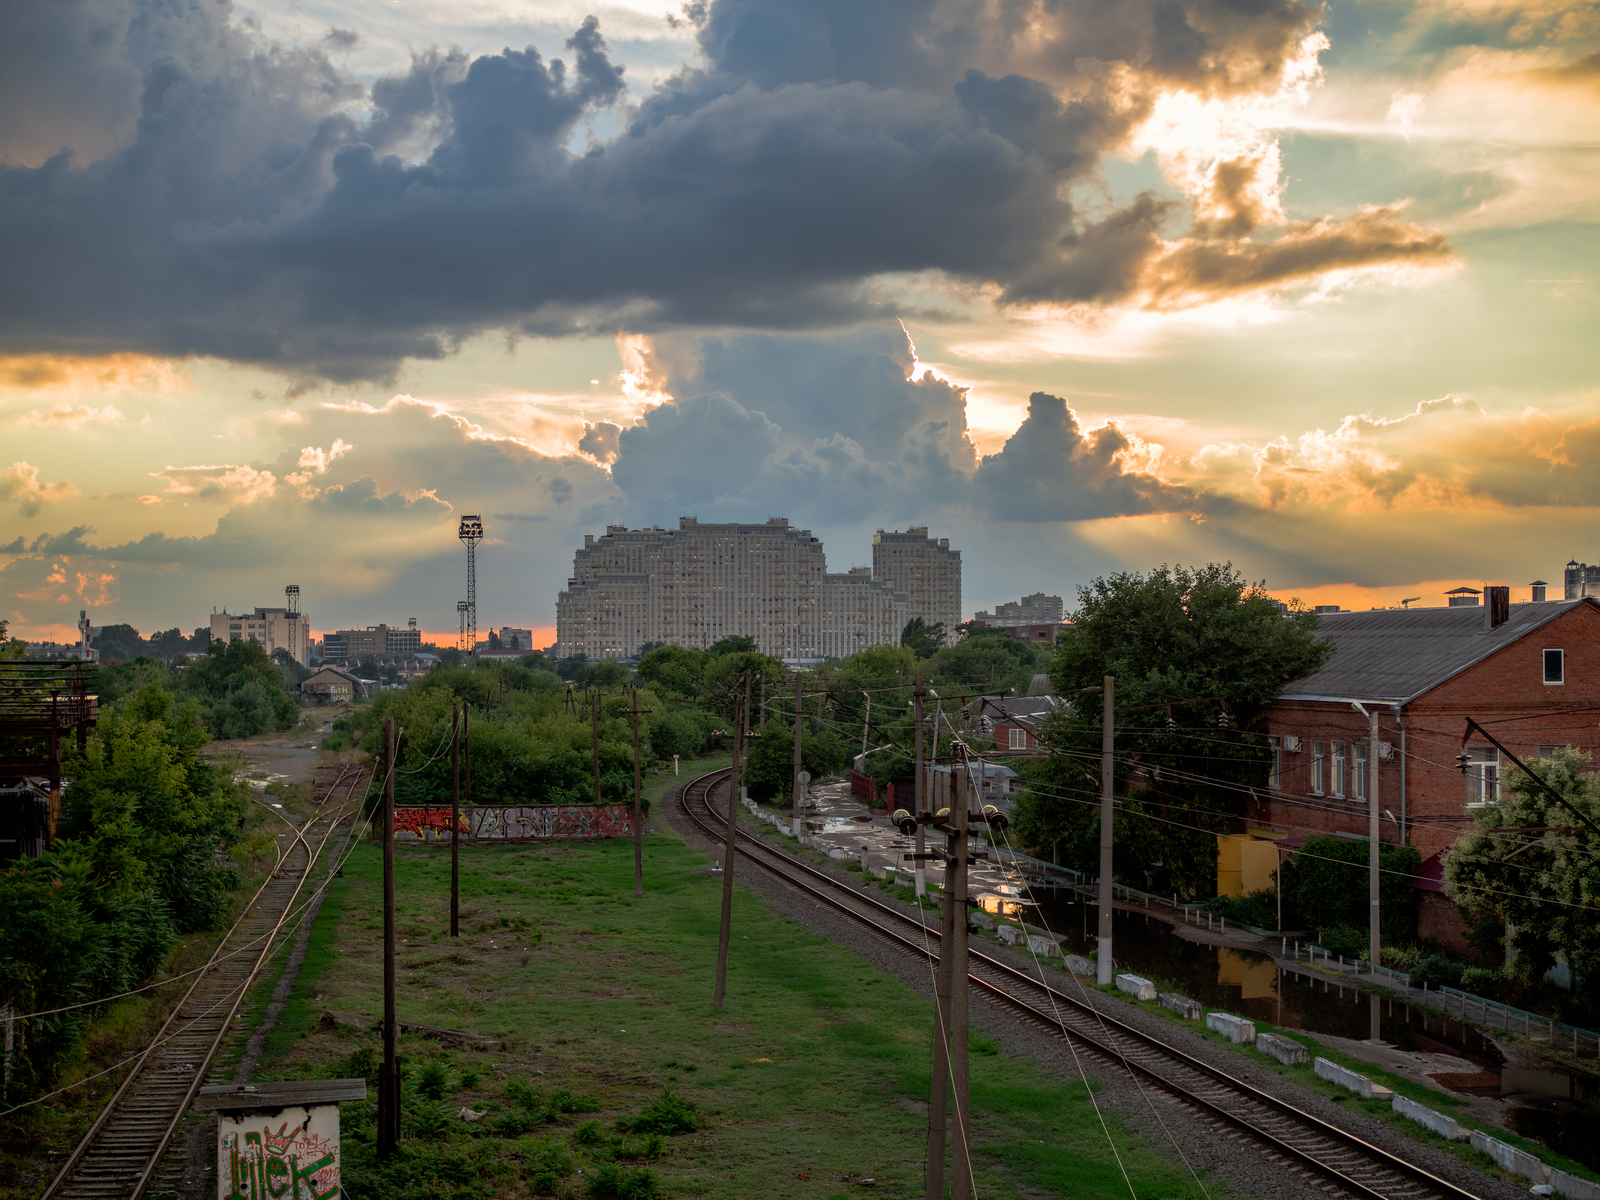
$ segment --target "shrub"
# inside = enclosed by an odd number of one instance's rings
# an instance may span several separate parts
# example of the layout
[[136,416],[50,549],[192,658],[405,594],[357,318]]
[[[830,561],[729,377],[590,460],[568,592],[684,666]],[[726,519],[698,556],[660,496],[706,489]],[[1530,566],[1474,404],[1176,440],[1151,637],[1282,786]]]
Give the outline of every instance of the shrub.
[[546,1121],[548,1115],[542,1111],[530,1111],[523,1109],[513,1109],[489,1123],[490,1130],[501,1137],[519,1137]]
[[408,1112],[413,1135],[431,1141],[440,1141],[449,1134],[456,1122],[453,1110],[448,1105],[436,1100],[423,1100],[413,1104]]
[[347,1077],[359,1076],[370,1079],[377,1077],[380,1063],[377,1046],[370,1043],[360,1043],[347,1055],[342,1059],[339,1070]]
[[1318,930],[1318,943],[1332,953],[1349,958],[1365,958],[1369,949],[1370,932],[1347,924],[1335,924]]
[[589,1195],[597,1200],[652,1200],[659,1195],[657,1179],[649,1169],[624,1170],[611,1163],[597,1164],[590,1178],[588,1186]]
[[529,1081],[512,1079],[507,1082],[504,1092],[506,1099],[520,1109],[531,1111],[542,1111],[545,1106],[541,1089]]
[[637,1133],[657,1133],[667,1136],[673,1136],[700,1128],[705,1122],[695,1105],[680,1096],[669,1087],[665,1087],[655,1101],[635,1116],[619,1118],[615,1126],[624,1132]]
[[581,1145],[594,1145],[599,1143],[603,1140],[600,1124],[596,1119],[581,1123],[575,1130],[573,1136],[574,1141]]
[[1274,890],[1262,889],[1239,896],[1220,896],[1211,902],[1210,907],[1221,916],[1237,923],[1271,930],[1278,928],[1278,897]]
[[[1281,871],[1286,921],[1292,919],[1301,927],[1321,929],[1343,925],[1365,930],[1368,916],[1368,842],[1339,838],[1310,838]],[[1417,894],[1409,883],[1420,867],[1420,856],[1415,847],[1382,843],[1380,850],[1380,895],[1384,937],[1397,942],[1410,942],[1417,937]]]
[[548,1104],[550,1111],[557,1114],[565,1114],[597,1111],[599,1107],[598,1103],[590,1098],[577,1096],[565,1087],[553,1093]]
[[1460,988],[1465,991],[1494,998],[1498,990],[1501,980],[1500,973],[1493,969],[1479,966],[1470,966],[1461,971]]
[[446,1067],[441,1063],[434,1061],[425,1065],[420,1072],[415,1086],[418,1093],[429,1101],[440,1101],[449,1093],[449,1076]]
[[1462,965],[1439,955],[1430,955],[1422,960],[1411,973],[1413,982],[1417,984],[1425,984],[1431,987],[1448,986],[1460,986],[1462,974]]

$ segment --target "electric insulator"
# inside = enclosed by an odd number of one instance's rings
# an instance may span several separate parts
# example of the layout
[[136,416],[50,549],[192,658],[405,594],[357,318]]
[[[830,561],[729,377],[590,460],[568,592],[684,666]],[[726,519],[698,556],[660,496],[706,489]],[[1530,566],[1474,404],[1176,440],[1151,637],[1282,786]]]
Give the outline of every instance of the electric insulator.
[[984,819],[991,829],[996,829],[1003,831],[1007,829],[1009,822],[1006,814],[993,805],[983,805],[982,814]]
[[897,827],[907,836],[913,836],[917,829],[917,822],[910,812],[904,809],[897,809],[890,817],[891,824]]
[[1470,757],[1465,753],[1461,753],[1456,759],[1458,767],[1463,775],[1467,773],[1470,762]]
[[1175,718],[1169,716],[1166,721],[1166,731],[1169,735],[1177,732],[1178,727]]
[[1218,716],[1217,725],[1219,729],[1226,730],[1230,727],[1230,720],[1228,712],[1224,711]]

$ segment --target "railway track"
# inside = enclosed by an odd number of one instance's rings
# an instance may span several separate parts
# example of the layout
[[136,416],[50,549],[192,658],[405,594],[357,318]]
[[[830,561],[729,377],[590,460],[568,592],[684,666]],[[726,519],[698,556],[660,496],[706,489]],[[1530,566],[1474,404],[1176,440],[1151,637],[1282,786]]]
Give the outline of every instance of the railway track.
[[293,835],[278,847],[277,863],[188,989],[39,1200],[136,1200],[145,1194],[194,1097],[205,1080],[248,993],[275,950],[313,866],[335,829],[358,808],[371,774],[364,768],[346,767],[327,791],[322,812],[298,827],[278,814]]
[[[1109,1066],[1130,1071],[1143,1086],[1156,1088],[1199,1110],[1203,1117],[1245,1135],[1287,1168],[1314,1175],[1343,1192],[1372,1200],[1480,1200],[1475,1194],[1192,1055],[1002,961],[974,949],[969,952],[969,984],[976,993],[1029,1022],[1071,1040]],[[749,862],[921,960],[937,960],[940,933],[937,919],[930,925],[741,830],[735,850]],[[718,843],[726,838],[726,816],[711,803],[712,792],[726,785],[732,772],[724,770],[693,779],[676,794],[684,816]]]

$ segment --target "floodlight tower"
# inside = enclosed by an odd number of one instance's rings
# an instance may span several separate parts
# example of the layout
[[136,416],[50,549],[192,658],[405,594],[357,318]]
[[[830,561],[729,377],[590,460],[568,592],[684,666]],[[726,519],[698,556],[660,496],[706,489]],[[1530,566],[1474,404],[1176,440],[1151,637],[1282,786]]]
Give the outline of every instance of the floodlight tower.
[[467,605],[466,601],[458,601],[457,608],[460,627],[458,635],[458,652],[466,652],[466,617]]
[[286,603],[286,622],[288,630],[288,651],[293,661],[300,662],[296,644],[298,628],[300,587],[294,583],[285,587]]
[[481,516],[464,514],[460,519],[458,538],[467,546],[467,598],[465,602],[465,629],[466,643],[464,650],[475,657],[476,635],[475,550],[478,543],[483,540],[484,532]]

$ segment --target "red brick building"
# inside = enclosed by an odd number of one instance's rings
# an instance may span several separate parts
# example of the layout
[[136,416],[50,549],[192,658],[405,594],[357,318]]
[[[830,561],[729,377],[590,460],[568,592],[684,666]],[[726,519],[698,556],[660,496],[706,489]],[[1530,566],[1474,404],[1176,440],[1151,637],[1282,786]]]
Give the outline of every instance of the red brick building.
[[[1534,603],[1326,614],[1320,632],[1337,647],[1323,670],[1291,684],[1271,705],[1266,719],[1277,757],[1271,786],[1250,811],[1250,836],[1291,848],[1307,836],[1336,835],[1367,838],[1369,722],[1353,705],[1378,715],[1380,837],[1414,844],[1424,858],[1422,932],[1459,946],[1458,914],[1439,890],[1438,856],[1472,826],[1472,807],[1493,802],[1511,764],[1480,736],[1461,742],[1468,716],[1486,727],[1518,758],[1536,759],[1569,744],[1594,755],[1600,748],[1600,604],[1587,598]],[[1464,777],[1457,759],[1464,751],[1470,760]]]

